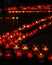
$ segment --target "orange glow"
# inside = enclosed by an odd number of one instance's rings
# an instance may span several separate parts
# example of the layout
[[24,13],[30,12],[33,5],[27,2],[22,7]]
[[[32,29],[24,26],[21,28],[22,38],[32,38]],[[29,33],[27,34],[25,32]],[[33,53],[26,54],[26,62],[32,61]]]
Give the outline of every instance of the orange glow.
[[19,35],[18,40],[21,41],[22,39],[21,35],[20,37]]
[[45,18],[43,19],[41,19],[41,21],[45,21],[47,19]]
[[15,13],[15,11],[11,11],[11,13]]
[[25,11],[22,11],[22,13],[25,13]]
[[13,13],[10,11],[8,11],[8,13]]
[[40,49],[36,46],[34,46],[33,50],[34,52],[38,52],[39,50]]
[[12,17],[10,18],[14,20],[15,18],[16,17]]
[[5,33],[8,35],[9,35],[9,32]]
[[29,28],[31,26],[29,24],[25,27]]
[[26,28],[26,25],[23,25],[24,28]]
[[27,46],[28,45],[23,45],[22,50],[25,51],[29,49]]
[[22,30],[20,27],[18,30]]
[[42,26],[39,26],[39,29],[42,30]]
[[18,11],[15,11],[15,13],[18,13]]
[[38,58],[44,58],[46,56],[42,53],[40,53],[36,56],[38,56]]
[[45,46],[41,49],[46,52],[48,51],[48,50],[47,46]]
[[18,13],[21,13],[21,11],[18,11]]
[[36,25],[38,22],[39,21],[36,21]]
[[14,45],[14,50],[20,49],[19,45]]
[[12,34],[11,36],[10,34],[10,38],[13,38]]
[[24,39],[27,37],[24,35],[21,37]]
[[17,20],[20,18],[16,17]]

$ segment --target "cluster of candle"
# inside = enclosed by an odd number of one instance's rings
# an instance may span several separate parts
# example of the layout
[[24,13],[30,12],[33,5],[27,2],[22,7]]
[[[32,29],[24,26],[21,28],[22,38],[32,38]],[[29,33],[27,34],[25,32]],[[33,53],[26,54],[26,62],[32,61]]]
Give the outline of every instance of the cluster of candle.
[[[2,35],[0,35],[0,45],[2,45],[2,44],[7,42],[8,43],[11,45],[15,44],[13,43],[18,43],[23,41],[25,39],[29,38],[29,37],[34,35],[35,34],[40,30],[42,30],[48,26],[52,25],[52,22],[50,21],[51,22],[43,23],[43,25],[39,25],[38,28],[32,30],[28,32],[28,31],[24,33],[22,33],[19,29],[18,27],[18,29],[13,31],[10,33],[9,32]],[[24,31],[26,28],[30,28],[28,27],[30,26],[32,27],[32,25],[27,25],[29,26],[26,27],[23,27]],[[36,23],[42,22],[43,20],[42,19],[39,21],[35,22]],[[50,18],[51,21],[52,16],[49,16],[51,17],[47,17]],[[34,26],[34,23],[33,23],[33,27]],[[45,20],[47,19],[43,19]]]
[[33,22],[30,24],[25,24],[21,27],[19,27],[19,31],[20,31],[31,28],[32,27],[38,24],[43,23],[44,23],[48,20],[52,20],[52,16],[45,18],[40,19],[42,20],[38,20],[34,22]]
[[[5,34],[0,35],[0,48],[1,48],[3,45],[6,50],[4,54],[0,49],[0,56],[1,58],[3,55],[7,57],[12,57],[13,55],[10,49],[13,49],[16,56],[18,57],[22,57],[24,53],[25,54],[27,54],[25,55],[29,58],[33,58],[34,55],[37,55],[38,58],[45,58],[46,55],[49,50],[49,48],[48,47],[43,45],[42,49],[41,50],[43,51],[40,51],[39,46],[38,46],[34,44],[33,45],[31,48],[31,49],[30,51],[30,46],[27,44],[23,44],[22,42],[27,39],[34,35],[41,30],[42,30],[47,27],[50,26],[52,26],[52,16],[48,16],[50,17],[44,18],[43,19],[30,23],[32,24],[25,24],[21,27],[17,28],[19,29],[13,30],[13,31],[9,33],[10,32],[3,33]],[[52,5],[46,5],[48,6],[41,5],[43,6],[38,5],[36,8],[36,6],[32,7],[18,7],[21,8],[22,11],[16,11],[19,9],[15,7],[11,8],[13,7],[6,8],[8,9],[8,13],[23,13],[27,12],[25,13],[38,12],[50,12],[48,13],[52,12],[51,7]],[[5,17],[5,20],[11,20],[9,19],[13,20],[17,19],[18,21],[18,17]],[[34,29],[33,27],[33,30],[28,31],[24,33],[24,32],[21,31],[25,31],[27,28],[28,30],[31,29],[33,26],[34,28],[36,24],[37,26],[38,27]],[[49,54],[48,56],[48,60],[52,60],[52,54]],[[2,16],[1,18],[0,16],[0,20],[3,20]],[[44,10],[42,10],[43,7]],[[47,21],[48,19],[48,23]],[[38,10],[39,9],[41,10]],[[41,25],[41,23],[42,23],[42,24]],[[23,45],[20,45],[21,44]],[[45,52],[45,53],[44,54],[44,52]]]
[[5,9],[8,10],[8,13],[32,13],[37,12],[35,13],[47,12],[49,13],[52,12],[52,8],[51,10],[52,5],[39,5],[35,6],[28,6],[24,7],[26,6],[14,7],[9,7]]
[[[14,52],[17,58],[18,57],[22,58],[23,55],[25,55],[29,58],[31,58],[35,57],[36,54],[39,59],[44,59],[45,57],[45,55],[46,57],[48,53],[48,58],[47,56],[47,59],[52,61],[52,54],[50,52],[49,55],[48,52],[49,51],[49,47],[48,49],[47,45],[43,45],[42,47],[42,51],[39,50],[39,46],[38,45],[34,45],[34,43],[32,49],[31,47],[32,50],[30,52],[29,47],[27,44],[22,44],[21,48],[19,44],[15,45],[13,48],[15,51]],[[6,50],[4,54],[0,49],[0,57],[1,59],[3,55],[8,58],[11,58],[13,55],[11,51],[10,50]]]

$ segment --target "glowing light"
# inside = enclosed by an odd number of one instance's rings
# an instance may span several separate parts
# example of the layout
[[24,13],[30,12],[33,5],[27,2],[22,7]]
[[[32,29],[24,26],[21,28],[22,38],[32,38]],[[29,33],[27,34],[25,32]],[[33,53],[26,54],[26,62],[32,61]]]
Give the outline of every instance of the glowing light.
[[24,39],[27,37],[24,35],[21,37]]
[[35,22],[38,23],[38,21]]
[[27,56],[28,58],[32,58],[33,56],[34,55],[30,52],[28,52]]
[[31,26],[29,25],[25,26],[28,28]]
[[44,58],[46,56],[42,53],[40,53],[36,56],[38,56],[38,58]]
[[9,36],[9,32],[5,33]]
[[13,38],[12,34],[11,36],[10,34],[10,38]]
[[20,27],[19,30],[22,30]]
[[19,36],[22,36],[22,34],[23,33],[19,32]]
[[8,11],[8,13],[13,13],[10,11]]
[[39,27],[40,31],[42,28],[40,25]]
[[12,46],[14,45],[14,42],[12,41],[11,40],[9,44]]
[[5,43],[6,41],[6,39],[2,39],[2,42]]
[[0,47],[3,43],[0,39]]
[[41,49],[46,52],[48,51],[48,50],[47,46],[45,46]]
[[28,49],[27,45],[23,45],[22,49],[23,51],[27,51]]
[[20,18],[16,17],[17,20]]
[[21,51],[17,51],[16,54],[16,56],[21,57],[22,57],[22,52]]
[[10,18],[14,20],[15,18],[16,17],[12,17]]
[[28,35],[30,34],[26,33],[26,37],[30,36]]
[[8,10],[9,12],[9,10],[12,11],[16,11],[18,9],[15,7],[9,7]]
[[52,61],[52,55],[51,53],[48,57],[48,60]]
[[20,49],[19,45],[14,45],[14,50]]
[[10,48],[9,44],[7,43],[5,46],[6,49]]
[[25,11],[22,11],[22,13],[25,13]]
[[8,53],[4,55],[7,57],[11,57],[13,55],[9,53]]
[[34,46],[33,50],[34,52],[38,52],[39,50],[40,49],[36,46]]
[[18,40],[21,41],[22,39],[21,35],[20,37],[19,35]]
[[13,42],[18,43],[18,39]]
[[23,25],[24,28],[26,28],[26,25]]

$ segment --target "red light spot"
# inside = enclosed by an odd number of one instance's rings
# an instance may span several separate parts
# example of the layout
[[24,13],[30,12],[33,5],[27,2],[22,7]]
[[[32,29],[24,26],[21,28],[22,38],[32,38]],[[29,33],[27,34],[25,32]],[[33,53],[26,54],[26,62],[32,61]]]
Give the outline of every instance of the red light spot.
[[27,56],[28,58],[32,58],[33,56],[31,52],[28,52]]
[[8,53],[4,55],[7,57],[11,57],[13,55],[9,53]]
[[6,39],[2,39],[2,42],[5,43],[6,41]]
[[9,7],[8,10],[12,11],[16,11],[18,9],[15,7]]
[[0,47],[3,43],[0,39]]
[[23,33],[19,32],[19,36],[22,36],[22,34]]
[[50,55],[49,57],[48,55],[48,60],[51,60],[52,62],[52,55]]
[[30,34],[26,33],[26,37],[30,36],[28,35]]
[[16,56],[21,57],[22,57],[22,52],[21,51],[17,51],[16,54]]
[[11,46],[15,44],[14,43],[13,41],[9,41],[11,42],[9,43]]
[[9,48],[9,44],[6,44],[5,47],[7,50]]

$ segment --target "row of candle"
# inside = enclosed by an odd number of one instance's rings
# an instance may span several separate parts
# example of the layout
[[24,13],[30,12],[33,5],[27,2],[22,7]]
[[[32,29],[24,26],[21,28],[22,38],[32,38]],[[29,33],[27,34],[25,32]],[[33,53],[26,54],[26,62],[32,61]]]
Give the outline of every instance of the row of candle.
[[25,24],[21,27],[19,27],[19,31],[20,31],[31,28],[32,27],[38,24],[46,22],[48,20],[52,20],[52,16],[48,16],[50,17],[40,19],[40,20],[35,21],[30,24]]
[[[16,55],[16,57],[22,58],[23,56],[24,55],[29,58],[32,58],[36,56],[37,55],[38,58],[41,59],[45,59],[46,56],[47,55],[42,52],[37,53],[37,54],[33,54],[32,51],[27,52],[27,54],[23,54],[21,50],[20,50],[18,51],[17,51],[15,55]],[[0,57],[1,59],[3,55],[7,57],[8,58],[12,58],[10,57],[14,56],[11,52],[6,50],[6,53],[4,55],[2,51],[0,51]],[[48,60],[52,61],[52,54],[50,52],[47,57]]]
[[21,10],[31,10],[40,9],[44,8],[42,9],[51,9],[52,5],[52,4],[50,5],[42,5],[30,6],[25,6],[13,7],[9,7],[4,10],[9,10],[13,11],[14,10],[15,11],[20,9]]
[[52,10],[36,10],[34,11],[8,11],[8,13],[15,13],[17,14],[20,13],[18,14],[23,13],[43,13],[41,12],[46,13],[52,13]]
[[13,20],[12,19],[14,20],[19,18],[17,17],[4,17],[6,18],[0,17],[0,20],[6,19],[4,20],[11,20],[9,19]]
[[0,46],[3,44],[7,43],[6,42],[10,44],[10,46],[12,46],[16,43],[17,43],[21,42],[30,37],[37,33],[38,31],[42,30],[47,27],[52,25],[52,22],[48,22],[48,23],[42,25],[38,27],[38,29],[31,30],[30,32],[26,32],[25,34],[17,31],[18,30],[14,30],[13,33],[12,31],[10,35],[10,33],[6,33],[0,36]]

